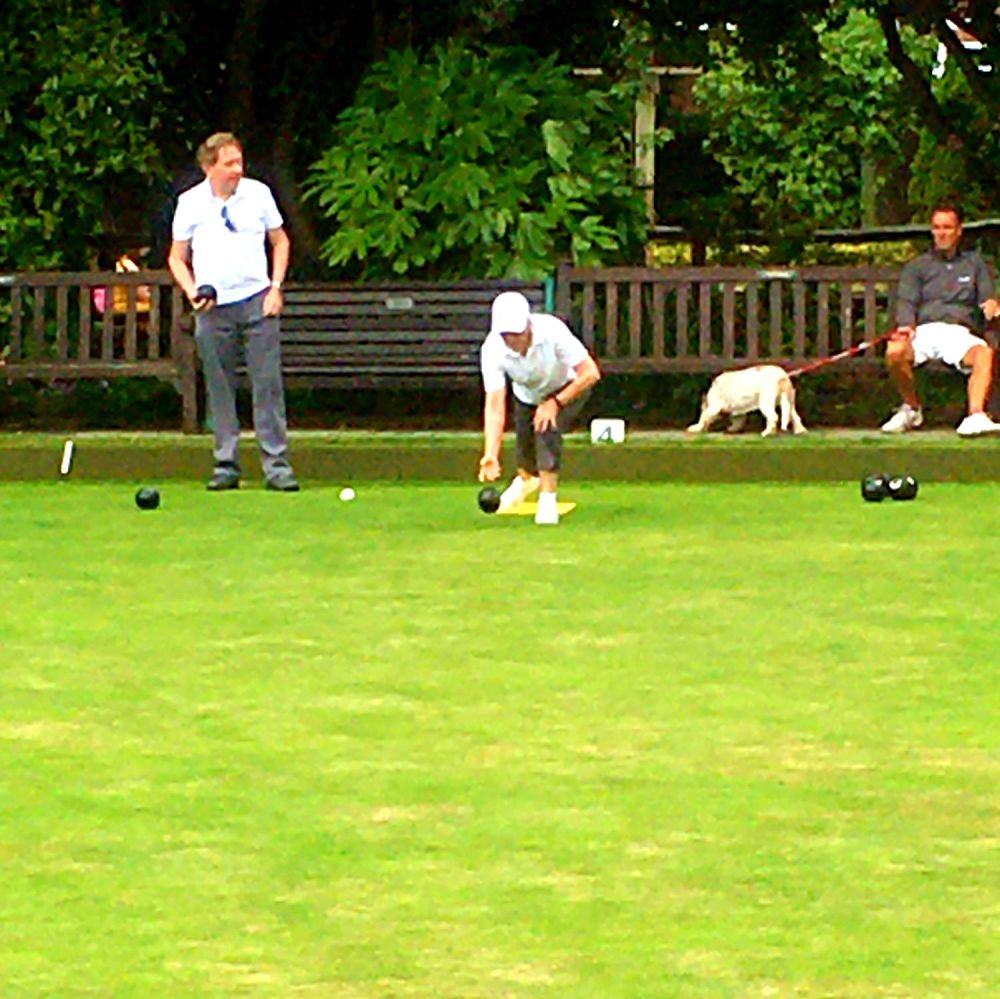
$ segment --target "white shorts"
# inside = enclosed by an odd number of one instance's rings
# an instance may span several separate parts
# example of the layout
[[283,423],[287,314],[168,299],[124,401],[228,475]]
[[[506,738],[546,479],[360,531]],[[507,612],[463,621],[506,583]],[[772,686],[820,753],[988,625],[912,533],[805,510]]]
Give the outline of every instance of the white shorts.
[[962,325],[944,322],[931,322],[917,326],[910,342],[914,353],[914,365],[918,366],[929,360],[939,360],[954,367],[965,374],[972,369],[962,364],[962,360],[971,348],[980,345],[987,345],[985,340],[975,335]]

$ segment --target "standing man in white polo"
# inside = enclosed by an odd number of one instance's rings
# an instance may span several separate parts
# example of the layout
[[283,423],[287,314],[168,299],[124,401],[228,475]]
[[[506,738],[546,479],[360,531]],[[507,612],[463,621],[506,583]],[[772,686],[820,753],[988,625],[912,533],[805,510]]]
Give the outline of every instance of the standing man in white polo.
[[903,405],[880,427],[884,433],[902,433],[921,427],[924,418],[915,387],[914,368],[929,360],[940,360],[968,376],[967,390],[968,412],[956,429],[961,437],[1000,433],[1000,426],[985,411],[993,380],[994,350],[980,335],[983,319],[992,320],[1000,311],[1000,304],[995,297],[993,279],[981,255],[961,248],[962,222],[958,208],[944,203],[931,212],[932,248],[903,267],[898,287],[896,313],[897,327],[887,344],[886,363]]
[[518,292],[502,292],[492,302],[490,330],[481,348],[481,368],[485,394],[484,413],[484,449],[479,465],[478,481],[494,481],[501,476],[500,451],[506,419],[507,378],[513,390],[518,474],[501,496],[500,509],[515,505],[540,488],[535,523],[542,525],[558,525],[557,491],[562,452],[562,438],[601,376],[595,360],[560,318],[548,314],[531,312],[528,300]]
[[[196,340],[205,376],[208,402],[214,425],[214,472],[207,486],[212,492],[239,488],[241,472],[238,455],[240,429],[236,403],[237,367],[243,354],[252,386],[254,426],[267,488],[285,493],[300,489],[287,458],[287,424],[281,366],[279,317],[283,304],[282,286],[289,262],[290,242],[269,187],[245,176],[242,144],[232,133],[218,132],[209,137],[198,149],[197,158],[206,180],[180,195],[173,221],[173,238],[167,264],[196,311]],[[199,296],[198,288],[213,287],[216,298]],[[271,248],[272,272],[268,275],[265,239]]]

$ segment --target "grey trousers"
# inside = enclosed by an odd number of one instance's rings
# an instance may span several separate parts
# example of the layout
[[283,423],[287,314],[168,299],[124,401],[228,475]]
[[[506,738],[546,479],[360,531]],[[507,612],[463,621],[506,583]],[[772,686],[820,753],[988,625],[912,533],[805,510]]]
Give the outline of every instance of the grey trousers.
[[263,317],[265,291],[243,301],[216,307],[206,312],[197,313],[195,337],[204,372],[209,409],[214,425],[214,456],[216,472],[238,475],[240,470],[238,455],[240,430],[236,401],[238,365],[245,359],[252,390],[254,427],[265,478],[270,478],[291,471],[287,457],[287,424],[280,352],[280,326],[278,317]]
[[533,419],[536,406],[526,404],[513,395],[516,442],[516,459],[518,468],[536,475],[539,471],[558,472],[561,466],[562,448],[562,435],[568,431],[589,397],[591,391],[585,390],[566,407],[559,411],[556,428],[541,432],[534,431]]

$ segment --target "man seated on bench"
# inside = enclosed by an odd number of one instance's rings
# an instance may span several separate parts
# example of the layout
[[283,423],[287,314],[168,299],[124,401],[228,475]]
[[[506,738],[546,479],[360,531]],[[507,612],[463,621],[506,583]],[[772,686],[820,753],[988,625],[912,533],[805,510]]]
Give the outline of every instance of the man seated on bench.
[[1000,304],[994,295],[994,282],[980,254],[959,248],[962,234],[961,214],[955,206],[942,204],[935,208],[930,216],[934,247],[905,266],[899,280],[896,317],[897,327],[887,344],[886,363],[903,404],[881,428],[884,433],[902,433],[922,426],[923,416],[915,385],[914,368],[929,360],[939,360],[968,375],[968,414],[957,427],[958,435],[973,436],[1000,432],[1000,426],[985,412],[993,377],[994,350],[980,335],[983,314],[988,321],[1000,314]]

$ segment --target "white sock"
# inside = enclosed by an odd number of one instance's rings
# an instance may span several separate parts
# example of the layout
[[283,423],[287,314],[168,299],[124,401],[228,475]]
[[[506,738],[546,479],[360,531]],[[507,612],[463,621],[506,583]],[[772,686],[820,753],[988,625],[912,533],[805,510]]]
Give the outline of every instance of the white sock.
[[538,500],[538,504],[535,519],[536,524],[548,524],[553,525],[559,523],[559,516],[557,504],[557,496],[555,492],[540,492]]

